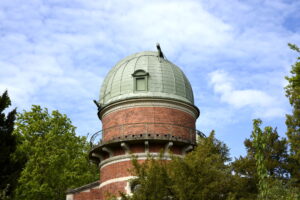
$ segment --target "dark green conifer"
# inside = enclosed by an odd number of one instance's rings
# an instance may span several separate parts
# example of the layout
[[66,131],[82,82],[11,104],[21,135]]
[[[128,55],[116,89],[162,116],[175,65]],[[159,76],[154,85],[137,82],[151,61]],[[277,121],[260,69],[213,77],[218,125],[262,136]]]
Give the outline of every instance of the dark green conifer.
[[[291,105],[293,109],[291,114],[286,115],[287,134],[288,140],[290,147],[290,154],[289,167],[292,179],[296,186],[300,187],[300,57],[298,57],[296,63],[292,67],[291,71],[291,75],[286,77],[287,82],[288,80],[288,85],[285,87],[286,95],[289,99]],[[290,48],[294,50],[300,54],[300,49],[295,45],[289,44]]]
[[6,114],[5,111],[11,104],[11,101],[6,90],[0,97],[0,167],[0,197],[4,198],[4,195],[7,199],[10,196],[12,191],[15,186],[18,173],[17,166],[15,162],[13,161],[12,156],[16,149],[16,138],[13,134],[15,117],[16,117],[16,108]]

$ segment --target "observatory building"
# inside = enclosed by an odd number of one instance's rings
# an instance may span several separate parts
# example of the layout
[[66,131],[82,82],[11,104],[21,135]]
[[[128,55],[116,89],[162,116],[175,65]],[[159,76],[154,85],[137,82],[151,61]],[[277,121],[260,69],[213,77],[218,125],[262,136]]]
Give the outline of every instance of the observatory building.
[[135,185],[131,184],[134,177],[130,172],[132,155],[136,156],[138,161],[143,162],[149,154],[153,157],[159,157],[161,152],[164,152],[164,159],[170,159],[170,153],[176,156],[184,156],[187,152],[191,151],[196,144],[196,136],[199,132],[196,130],[195,123],[199,115],[199,110],[194,104],[194,100],[192,88],[190,82],[180,68],[166,59],[158,44],[157,46],[158,52],[147,51],[134,54],[123,59],[116,64],[110,71],[104,80],[100,92],[100,100],[95,102],[98,107],[98,116],[102,123],[102,131],[98,132],[92,136],[91,141],[92,148],[89,153],[89,158],[99,166],[100,174],[100,180],[96,182],[71,190],[67,191],[67,200],[105,200],[108,194],[119,196],[119,192],[130,194],[135,190]]

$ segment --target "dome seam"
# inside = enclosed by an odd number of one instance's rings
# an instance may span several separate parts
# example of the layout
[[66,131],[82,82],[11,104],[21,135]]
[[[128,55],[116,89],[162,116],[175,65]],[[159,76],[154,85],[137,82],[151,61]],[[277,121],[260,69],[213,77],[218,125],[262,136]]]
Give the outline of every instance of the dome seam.
[[121,74],[120,86],[120,90],[119,94],[122,94],[122,83],[124,71],[129,62],[128,60],[126,63],[127,64],[125,64]]
[[133,72],[137,71],[136,70],[136,66],[138,61],[143,55],[136,57],[137,58],[134,66],[134,71]]
[[[128,56],[126,57],[120,61],[115,65],[114,64],[114,68],[115,66],[119,66],[123,64],[124,62],[128,62],[136,58],[143,56],[153,56],[157,57],[157,55],[152,55],[154,54],[158,54],[156,52],[148,51],[144,52],[147,53],[147,54],[136,56],[134,56],[142,53],[143,53],[143,52],[132,54],[134,55]],[[126,59],[128,57],[132,57],[128,59]],[[152,54],[150,54],[151,52]]]
[[[108,77],[109,74],[113,74],[114,71],[110,71],[108,74],[105,79],[103,83],[105,87],[105,88],[102,95],[104,95],[101,97],[103,98],[99,100],[103,100],[103,105],[105,101],[105,99],[106,95],[107,97],[106,92],[108,88],[109,76]],[[106,81],[107,78],[107,83]]]
[[187,90],[186,81],[184,77],[185,77],[185,76],[182,70],[178,67],[180,72],[181,72],[181,73],[183,77],[184,90],[185,96],[188,100],[190,98],[188,97],[187,94],[186,88]]
[[111,92],[112,90],[112,86],[114,82],[114,79],[116,75],[118,70],[124,65],[128,63],[123,63],[123,64],[116,68],[114,72],[110,86],[110,91],[111,89],[110,94],[111,98],[112,96]]
[[161,86],[162,84],[161,92],[165,91],[164,90],[163,77],[163,73],[162,64],[159,59],[159,57],[157,57],[158,60],[161,73],[160,79],[161,77],[161,84],[162,82]]
[[170,64],[171,63],[167,62],[171,69],[173,73],[174,83],[175,93],[177,96],[177,92],[176,79],[174,69]]

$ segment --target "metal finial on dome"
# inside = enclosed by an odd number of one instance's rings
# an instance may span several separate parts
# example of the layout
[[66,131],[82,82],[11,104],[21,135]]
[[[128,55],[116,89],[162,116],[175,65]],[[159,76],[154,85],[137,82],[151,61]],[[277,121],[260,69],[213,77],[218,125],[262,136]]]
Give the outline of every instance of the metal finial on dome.
[[156,45],[158,52],[158,56],[162,58],[164,58],[164,55],[162,51],[159,43],[156,44]]
[[101,108],[102,110],[101,104],[100,104],[95,100],[92,101],[96,104],[96,105],[98,109],[98,110],[97,114],[99,118],[100,120],[100,116]]

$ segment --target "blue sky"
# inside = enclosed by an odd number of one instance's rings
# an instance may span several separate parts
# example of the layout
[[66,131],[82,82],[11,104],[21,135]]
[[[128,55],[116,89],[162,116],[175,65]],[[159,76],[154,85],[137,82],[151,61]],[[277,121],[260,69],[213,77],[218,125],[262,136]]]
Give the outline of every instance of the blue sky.
[[296,60],[297,55],[288,48],[287,43],[300,44],[300,1],[273,0],[269,1],[254,0],[248,1],[229,0],[195,1],[191,0],[183,1],[133,1],[55,0],[51,1],[33,0],[0,0],[0,91],[7,89],[13,102],[13,106],[17,106],[19,111],[29,110],[32,104],[38,104],[51,110],[56,109],[68,116],[77,128],[77,135],[85,135],[101,129],[101,124],[96,115],[96,108],[92,100],[97,99],[102,81],[108,71],[121,59],[136,52],[148,50],[156,50],[155,44],[159,42],[166,57],[172,62],[181,67],[191,82],[194,91],[195,103],[202,111],[197,123],[197,128],[207,134],[214,129],[218,138],[227,144],[233,157],[246,154],[243,144],[244,139],[250,136],[252,128],[252,119],[260,117],[266,125],[276,126],[283,137],[285,130],[285,116],[291,109],[282,88],[287,84],[283,77],[289,74],[290,67]]

